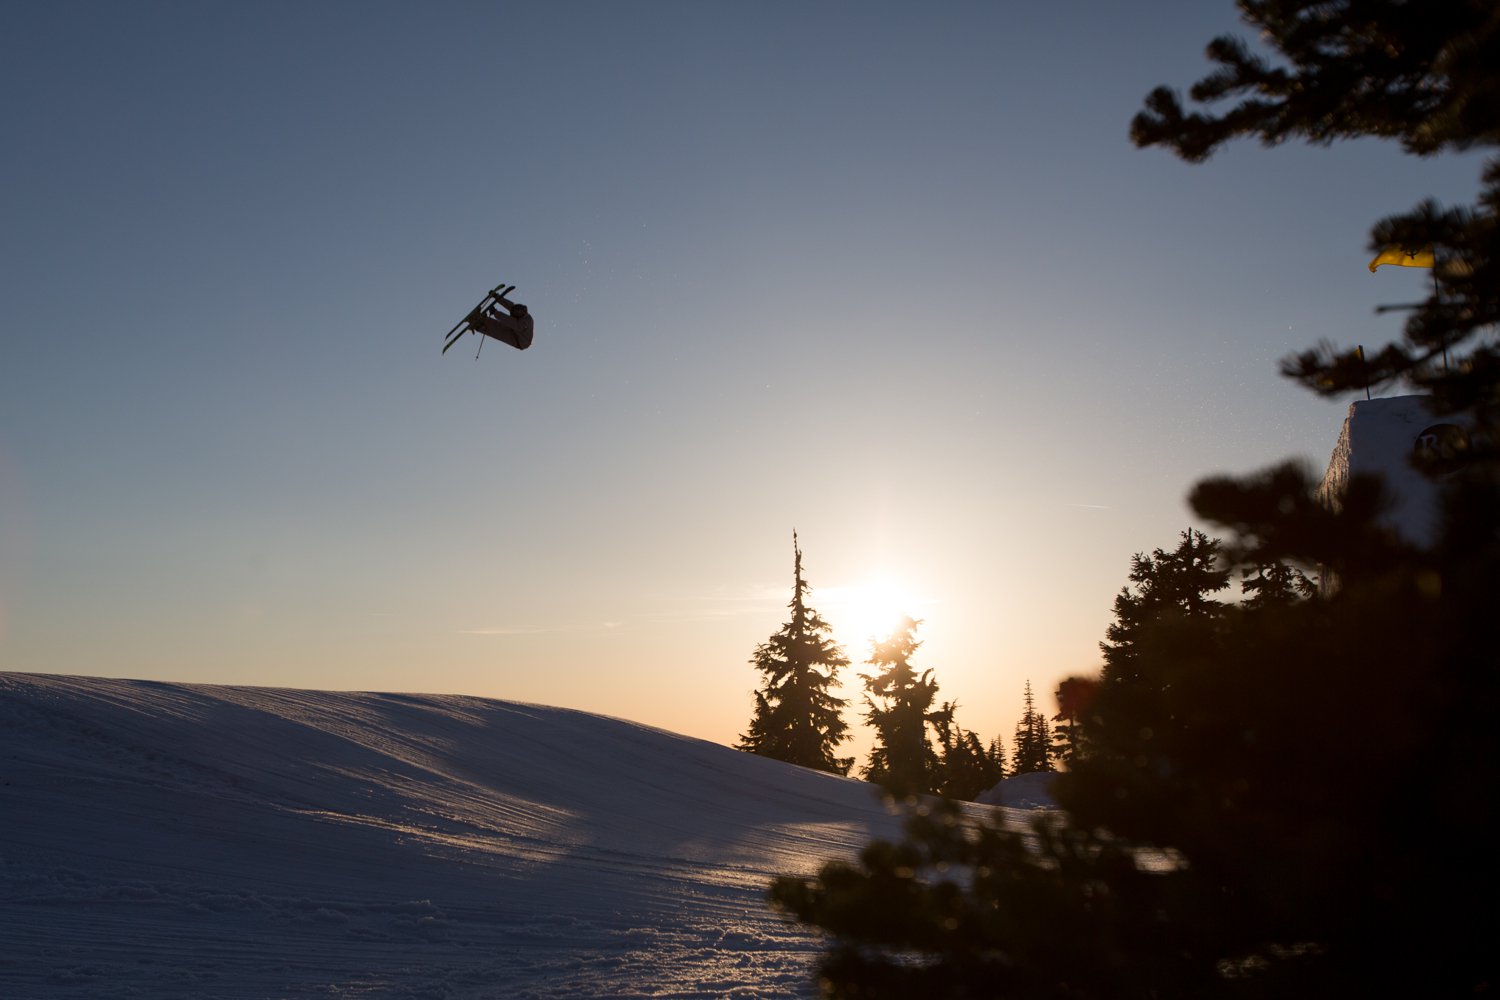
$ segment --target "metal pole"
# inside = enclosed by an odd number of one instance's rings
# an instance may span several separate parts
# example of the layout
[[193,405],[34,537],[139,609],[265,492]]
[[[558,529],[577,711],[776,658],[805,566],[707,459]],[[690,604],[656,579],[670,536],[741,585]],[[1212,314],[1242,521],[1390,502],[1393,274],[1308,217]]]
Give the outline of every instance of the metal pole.
[[[1437,273],[1436,262],[1431,270],[1433,287],[1433,295],[1435,303],[1441,305],[1441,293]],[[1445,375],[1449,373],[1449,367],[1446,341],[1443,346],[1443,355]]]

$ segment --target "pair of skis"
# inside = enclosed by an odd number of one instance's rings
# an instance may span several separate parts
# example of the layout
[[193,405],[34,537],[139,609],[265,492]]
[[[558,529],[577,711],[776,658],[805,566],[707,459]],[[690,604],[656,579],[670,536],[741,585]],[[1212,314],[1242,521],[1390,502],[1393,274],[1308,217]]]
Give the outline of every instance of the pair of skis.
[[[473,323],[475,319],[483,315],[486,309],[494,305],[505,303],[505,296],[515,290],[516,286],[501,284],[492,289],[479,304],[452,328],[446,336],[446,342],[442,350],[443,355],[466,333],[474,330]],[[480,347],[481,351],[484,337],[481,337]]]

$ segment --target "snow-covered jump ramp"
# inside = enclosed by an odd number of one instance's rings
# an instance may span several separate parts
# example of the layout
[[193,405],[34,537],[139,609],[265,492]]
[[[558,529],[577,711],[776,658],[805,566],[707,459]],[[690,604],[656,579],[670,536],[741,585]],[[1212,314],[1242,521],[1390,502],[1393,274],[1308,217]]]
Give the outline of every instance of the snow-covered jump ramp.
[[468,697],[299,691],[0,673],[0,998],[263,998],[786,997],[807,995],[816,939],[771,914],[763,900],[773,874],[811,872],[827,857],[852,854],[873,835],[895,834],[895,824],[865,783],[823,775],[643,726],[583,713]]

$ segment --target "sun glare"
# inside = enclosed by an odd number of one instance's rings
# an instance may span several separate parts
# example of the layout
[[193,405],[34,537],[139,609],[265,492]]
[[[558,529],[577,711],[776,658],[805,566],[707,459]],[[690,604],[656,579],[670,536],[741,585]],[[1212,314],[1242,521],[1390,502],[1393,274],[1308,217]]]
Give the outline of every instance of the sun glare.
[[846,644],[851,659],[861,660],[868,654],[871,642],[884,640],[897,628],[905,616],[921,619],[918,602],[909,590],[887,577],[879,577],[843,589],[827,613],[830,623]]

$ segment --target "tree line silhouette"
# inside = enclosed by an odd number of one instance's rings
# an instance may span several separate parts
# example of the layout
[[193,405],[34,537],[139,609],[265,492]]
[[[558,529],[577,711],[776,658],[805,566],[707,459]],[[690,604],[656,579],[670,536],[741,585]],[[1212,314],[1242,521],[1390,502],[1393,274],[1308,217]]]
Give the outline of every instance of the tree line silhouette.
[[[957,724],[955,701],[937,702],[938,684],[930,668],[919,673],[911,660],[922,643],[915,637],[921,621],[905,615],[888,637],[873,639],[867,663],[875,670],[859,674],[865,690],[863,717],[877,737],[861,775],[897,797],[933,794],[964,801],[973,800],[1007,776],[1053,772],[1087,754],[1088,732],[1080,721],[1104,681],[1113,688],[1146,688],[1138,646],[1161,620],[1216,621],[1232,607],[1214,596],[1230,586],[1231,569],[1221,541],[1191,527],[1181,533],[1177,548],[1133,555],[1126,585],[1113,601],[1114,616],[1100,645],[1104,667],[1099,681],[1080,675],[1064,679],[1055,694],[1059,712],[1050,717],[1037,703],[1029,678],[1024,685],[1022,714],[1015,727],[1009,757],[999,734],[985,744],[976,733]],[[831,627],[807,601],[811,588],[803,574],[801,549],[794,531],[794,578],[789,621],[756,650],[751,662],[763,675],[750,725],[738,745],[749,752],[839,775],[849,775],[857,761],[836,755],[836,747],[849,737],[843,713],[848,701],[833,694],[849,659],[831,637]],[[1240,608],[1251,610],[1286,606],[1317,594],[1316,580],[1293,565],[1270,559],[1242,569]]]
[[[921,622],[906,615],[887,638],[873,640],[867,663],[872,672],[859,674],[865,689],[863,717],[877,737],[861,775],[899,797],[933,793],[960,800],[972,800],[1009,775],[1052,771],[1067,747],[1055,745],[1046,715],[1035,704],[1029,680],[1025,689],[1025,712],[1016,727],[1014,750],[1008,760],[999,734],[987,742],[957,723],[955,701],[937,702],[938,685],[930,668],[919,673],[911,659],[922,643],[915,637]],[[756,650],[750,661],[762,675],[751,721],[738,746],[752,753],[840,775],[850,774],[856,760],[836,755],[838,746],[849,737],[843,713],[848,701],[835,695],[841,670],[850,664],[843,650],[831,639],[831,627],[808,602],[810,587],[802,570],[802,552],[794,531],[794,576],[789,620]]]

